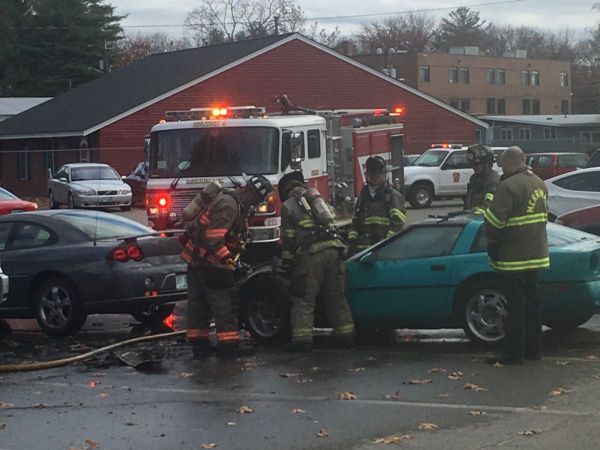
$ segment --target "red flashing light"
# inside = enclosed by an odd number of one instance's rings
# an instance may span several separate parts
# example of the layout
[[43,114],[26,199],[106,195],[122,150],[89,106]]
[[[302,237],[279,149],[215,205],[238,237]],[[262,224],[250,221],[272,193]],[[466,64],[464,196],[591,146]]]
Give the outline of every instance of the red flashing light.
[[394,109],[395,114],[402,115],[405,113],[405,108],[402,106],[396,106]]
[[163,207],[167,207],[169,198],[168,196],[160,196],[159,198],[158,196],[157,202],[158,206]]
[[212,116],[215,117],[224,117],[228,115],[228,110],[225,108],[213,108],[212,111]]
[[228,110],[225,108],[221,108],[220,111],[220,115],[222,116],[226,116],[228,114]]

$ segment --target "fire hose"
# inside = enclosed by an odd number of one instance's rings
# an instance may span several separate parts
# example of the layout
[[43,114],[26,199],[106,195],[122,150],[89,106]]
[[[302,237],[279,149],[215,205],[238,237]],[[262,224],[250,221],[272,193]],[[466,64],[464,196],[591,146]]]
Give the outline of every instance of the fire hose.
[[51,361],[14,364],[0,365],[0,373],[42,370],[64,366],[70,364],[87,360],[100,353],[104,352],[128,345],[163,339],[168,339],[180,336],[185,335],[187,330],[172,332],[140,337],[126,340],[90,351],[86,353],[79,355]]

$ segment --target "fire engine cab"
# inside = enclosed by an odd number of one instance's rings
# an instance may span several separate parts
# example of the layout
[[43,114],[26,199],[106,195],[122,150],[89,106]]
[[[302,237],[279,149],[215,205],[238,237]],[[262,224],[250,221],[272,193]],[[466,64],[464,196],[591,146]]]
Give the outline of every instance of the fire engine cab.
[[[287,111],[283,114],[267,115],[264,108],[251,106],[236,107],[218,107],[166,112],[166,119],[151,129],[149,155],[149,175],[146,192],[146,205],[149,225],[158,230],[172,228],[180,219],[183,208],[210,182],[216,181],[226,188],[244,185],[246,175],[263,174],[275,186],[284,173],[294,170],[301,170],[307,182],[333,201],[352,201],[364,183],[364,163],[370,155],[380,154],[396,172],[402,169],[402,126],[387,110],[317,111]],[[249,219],[250,243],[276,243],[280,236],[280,202],[274,190]]]

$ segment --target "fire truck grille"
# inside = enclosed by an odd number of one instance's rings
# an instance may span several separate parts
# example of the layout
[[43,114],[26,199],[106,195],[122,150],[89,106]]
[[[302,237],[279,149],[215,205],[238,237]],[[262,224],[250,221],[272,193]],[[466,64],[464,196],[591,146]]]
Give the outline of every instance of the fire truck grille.
[[172,191],[171,196],[172,211],[178,214],[180,214],[182,211],[191,201],[198,193],[198,191],[193,191],[175,190],[177,191]]

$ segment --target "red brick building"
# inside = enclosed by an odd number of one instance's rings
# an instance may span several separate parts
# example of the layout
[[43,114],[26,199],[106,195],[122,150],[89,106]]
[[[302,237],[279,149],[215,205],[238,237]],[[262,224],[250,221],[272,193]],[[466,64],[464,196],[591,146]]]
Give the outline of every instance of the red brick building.
[[144,158],[143,142],[151,127],[164,117],[165,111],[215,105],[250,105],[265,106],[270,111],[280,110],[274,99],[275,95],[286,94],[296,104],[315,109],[340,109],[381,108],[402,105],[406,111],[403,120],[405,133],[404,144],[406,153],[420,153],[433,142],[451,142],[470,143],[478,140],[485,123],[432,97],[298,34],[289,34],[262,39],[153,55],[79,87],[0,124],[0,174],[2,185],[20,195],[46,195],[47,168],[55,168],[67,162],[84,161],[105,162],[111,164],[122,174],[126,174],[136,163]]

